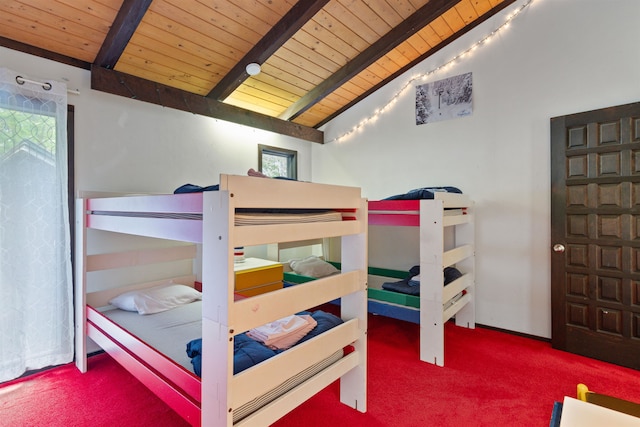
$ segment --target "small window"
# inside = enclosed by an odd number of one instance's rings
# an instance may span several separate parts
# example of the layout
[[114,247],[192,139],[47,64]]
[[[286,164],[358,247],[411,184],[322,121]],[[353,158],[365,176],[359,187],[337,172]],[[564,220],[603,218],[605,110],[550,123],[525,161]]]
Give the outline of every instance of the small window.
[[293,179],[297,179],[297,151],[263,145],[258,145],[258,169],[264,174],[270,177],[285,177]]

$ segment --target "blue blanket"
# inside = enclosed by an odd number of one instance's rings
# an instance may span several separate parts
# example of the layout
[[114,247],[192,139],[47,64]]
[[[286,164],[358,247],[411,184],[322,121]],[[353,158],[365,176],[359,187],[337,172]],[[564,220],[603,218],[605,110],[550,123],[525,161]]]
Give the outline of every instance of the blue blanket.
[[434,199],[434,193],[439,192],[457,193],[462,194],[461,190],[455,187],[447,186],[442,187],[425,187],[412,190],[406,193],[392,196],[388,197],[382,200],[405,200],[428,199]]
[[[411,280],[411,278],[421,273],[419,266],[415,266],[410,269],[409,274],[405,279],[395,282],[387,282],[383,283],[382,288],[386,290],[402,293],[415,296],[420,296],[420,282],[418,281]],[[462,273],[454,267],[446,267],[443,272],[444,274],[444,287],[448,284],[462,276]]]
[[[255,340],[243,333],[235,336],[234,341],[234,375],[285,350],[274,350]],[[297,313],[301,315],[305,314],[310,315],[317,321],[317,326],[301,339],[296,345],[306,341],[342,323],[342,319],[330,313],[321,311]],[[187,345],[186,351],[191,360],[196,375],[201,376],[202,349],[202,338],[190,341]]]

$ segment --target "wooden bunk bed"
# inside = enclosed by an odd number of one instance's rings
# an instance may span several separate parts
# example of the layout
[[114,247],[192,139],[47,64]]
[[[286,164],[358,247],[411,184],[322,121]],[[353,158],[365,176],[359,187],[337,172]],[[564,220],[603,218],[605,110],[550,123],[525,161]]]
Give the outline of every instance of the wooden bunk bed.
[[[416,296],[382,289],[384,283],[405,279],[410,272],[374,266],[368,266],[368,312],[420,324],[420,360],[444,367],[444,324],[455,316],[456,325],[475,329],[475,279],[474,224],[473,203],[467,195],[457,193],[435,192],[434,199],[368,201],[369,226],[396,226],[415,227],[419,229],[420,295]],[[272,252],[273,259],[284,261],[280,255],[281,250],[299,246],[323,245],[322,254],[336,269],[341,269],[340,261],[332,261],[332,255],[340,251],[332,250],[326,238],[291,244],[278,245]],[[284,277],[287,282],[298,284],[318,279],[285,270]],[[464,274],[444,287],[444,268],[454,266]]]
[[[369,201],[369,226],[398,226],[415,227],[419,229],[420,296],[407,295],[379,288],[373,278],[369,278],[369,311],[387,316],[420,324],[420,360],[444,367],[444,324],[455,315],[456,325],[471,328],[475,328],[475,284],[474,225],[473,204],[467,195],[443,192],[434,192],[434,199]],[[444,287],[444,267],[455,267],[464,274]],[[393,271],[370,268],[370,274],[394,278],[403,277]]]
[[[366,412],[366,315],[367,205],[357,188],[221,174],[219,191],[184,194],[77,199],[76,254],[76,363],[81,372],[87,371],[87,337],[92,339],[169,405],[193,425],[222,426],[268,426],[339,377],[341,402],[362,412]],[[121,292],[153,286],[168,279],[192,286],[202,282],[202,374],[200,378],[102,314],[102,307]],[[300,286],[286,288],[239,300],[234,297],[234,247],[271,244],[275,242],[313,239],[340,236],[342,248],[342,273]],[[233,375],[233,342],[236,335],[253,328],[319,305],[340,298],[342,324],[237,374]],[[176,261],[193,259],[195,274],[91,292],[90,278],[93,272]],[[152,249],[88,254],[91,229],[193,243]],[[342,212],[345,219],[337,221],[274,223],[265,215],[254,225],[238,225],[239,210],[325,209]],[[304,379],[286,387],[281,383],[305,373]],[[335,359],[335,354],[346,347],[352,349]],[[262,396],[273,393],[265,405],[261,403]],[[241,420],[236,416],[239,410],[244,411]]]

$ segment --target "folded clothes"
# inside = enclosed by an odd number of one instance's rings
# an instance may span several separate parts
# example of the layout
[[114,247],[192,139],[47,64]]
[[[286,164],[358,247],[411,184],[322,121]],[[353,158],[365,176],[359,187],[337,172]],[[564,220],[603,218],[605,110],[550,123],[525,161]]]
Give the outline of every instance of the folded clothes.
[[[248,337],[246,333],[242,333],[234,336],[234,357],[233,361],[234,367],[234,375],[260,362],[278,354],[284,350],[274,350],[264,345],[263,343]],[[301,316],[309,315],[315,320],[317,324],[314,328],[298,341],[295,345],[302,343],[342,323],[342,319],[330,313],[318,310],[313,312],[306,311],[297,314]],[[201,377],[202,353],[202,339],[198,338],[188,342],[186,348],[187,354],[191,361],[195,374]]]
[[292,315],[258,327],[247,331],[247,336],[263,343],[268,347],[274,349],[287,349],[296,343],[318,324],[310,315]]

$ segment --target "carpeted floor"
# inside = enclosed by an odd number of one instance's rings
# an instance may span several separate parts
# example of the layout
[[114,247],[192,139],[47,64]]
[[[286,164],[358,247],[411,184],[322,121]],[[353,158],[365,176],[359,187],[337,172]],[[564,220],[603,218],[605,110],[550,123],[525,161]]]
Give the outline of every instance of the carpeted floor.
[[[565,395],[575,396],[577,382],[586,383],[592,390],[640,402],[640,372],[552,349],[548,343],[482,328],[471,330],[447,324],[446,339],[445,368],[418,361],[417,325],[377,316],[369,316],[368,407],[364,414],[340,404],[338,383],[333,384],[275,423],[275,427],[440,426],[548,426],[554,401],[561,401]],[[184,426],[188,424],[108,356],[103,354],[90,358],[89,371],[82,375],[71,364],[40,373],[30,378],[6,383],[0,387],[0,426]]]

